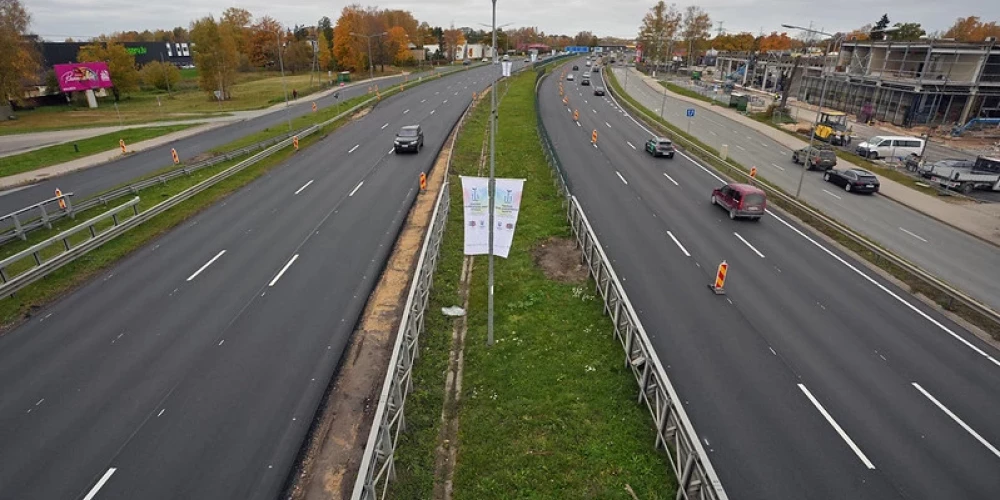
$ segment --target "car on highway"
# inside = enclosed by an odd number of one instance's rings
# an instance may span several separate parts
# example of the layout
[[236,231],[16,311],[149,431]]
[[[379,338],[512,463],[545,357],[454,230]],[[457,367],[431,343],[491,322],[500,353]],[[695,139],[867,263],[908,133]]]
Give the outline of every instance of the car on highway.
[[584,86],[590,86],[591,84],[590,79],[588,74],[584,74],[581,80],[580,84]]
[[735,183],[730,183],[713,190],[710,203],[721,207],[728,212],[730,219],[743,218],[759,221],[766,209],[766,193],[758,187],[747,184]]
[[574,74],[570,73],[566,75],[566,80],[569,81],[575,81],[575,79]]
[[595,66],[592,68],[592,72],[594,73],[598,73],[600,70],[601,69],[597,66]]
[[579,70],[579,66],[578,65],[574,65],[572,69],[574,70],[572,71],[577,71]]
[[604,96],[605,94],[605,88],[600,86],[596,86],[593,92],[595,96]]
[[415,153],[422,149],[424,142],[424,135],[420,125],[408,125],[400,128],[396,135],[394,142],[394,152],[398,154],[404,151],[411,151]]
[[526,58],[522,61],[525,63],[530,63],[530,59],[528,58]]
[[655,157],[665,157],[669,159],[673,158],[675,153],[675,149],[670,139],[663,137],[654,137],[645,142],[645,151]]
[[878,178],[872,173],[866,170],[858,168],[843,169],[845,170],[831,169],[824,173],[823,178],[826,181],[838,186],[843,187],[845,191],[861,193],[874,193],[879,191],[880,185]]
[[808,170],[819,169],[828,170],[836,166],[837,162],[837,157],[835,151],[828,149],[822,149],[814,147],[808,147],[793,151],[792,156],[793,163],[800,164],[804,164]]

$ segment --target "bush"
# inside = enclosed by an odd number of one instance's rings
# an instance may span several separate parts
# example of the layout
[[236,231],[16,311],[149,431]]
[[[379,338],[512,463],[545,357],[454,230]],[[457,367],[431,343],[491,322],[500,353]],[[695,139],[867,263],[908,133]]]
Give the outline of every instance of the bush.
[[142,81],[145,86],[155,88],[161,90],[167,90],[176,86],[181,77],[180,70],[172,64],[156,61],[145,64],[140,73]]

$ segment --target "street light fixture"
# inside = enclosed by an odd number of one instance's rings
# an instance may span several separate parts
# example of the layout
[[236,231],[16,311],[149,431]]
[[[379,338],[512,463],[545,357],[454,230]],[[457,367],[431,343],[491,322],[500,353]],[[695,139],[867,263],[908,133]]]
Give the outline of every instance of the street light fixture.
[[497,42],[497,39],[495,31],[512,25],[516,23],[510,22],[498,26],[494,26],[489,24],[481,23],[477,23],[478,25],[489,28],[493,29],[493,42],[492,51],[494,54],[494,64],[498,63],[495,55],[498,50],[496,46]]
[[371,40],[374,38],[384,36],[389,33],[385,32],[369,35],[362,34],[351,32],[350,35],[360,37],[367,38],[369,60],[370,74],[370,81],[374,79],[373,74],[374,64],[372,54]]

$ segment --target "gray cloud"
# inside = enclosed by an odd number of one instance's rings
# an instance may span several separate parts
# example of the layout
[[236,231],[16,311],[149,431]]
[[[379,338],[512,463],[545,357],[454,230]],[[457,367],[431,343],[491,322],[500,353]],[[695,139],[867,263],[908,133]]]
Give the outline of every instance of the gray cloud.
[[[206,0],[31,0],[24,3],[33,16],[33,31],[49,38],[86,37],[115,31],[169,28],[188,25],[192,19],[211,14],[218,16],[225,8],[236,6],[248,9],[256,16],[269,15],[288,25],[313,24],[324,15],[336,20],[341,9],[350,2],[317,0],[297,0],[292,4],[285,2]],[[752,31],[783,31],[781,24],[811,25],[826,31],[848,30],[876,21],[885,11],[893,22],[919,22],[929,31],[946,29],[960,16],[977,15],[986,20],[1000,20],[1000,2],[984,2],[980,0],[952,0],[948,2],[885,0],[878,2],[847,0],[824,3],[821,11],[816,8],[817,3],[800,0],[703,0],[696,3],[707,11],[716,23],[722,21],[726,32]],[[511,23],[515,26],[536,26],[544,32],[571,35],[584,29],[601,36],[634,37],[643,16],[654,2],[650,0],[567,0],[554,2],[534,0],[498,0],[497,24]],[[491,23],[491,3],[487,0],[422,0],[377,2],[379,7],[409,10],[420,20],[434,25],[479,27],[479,23]]]

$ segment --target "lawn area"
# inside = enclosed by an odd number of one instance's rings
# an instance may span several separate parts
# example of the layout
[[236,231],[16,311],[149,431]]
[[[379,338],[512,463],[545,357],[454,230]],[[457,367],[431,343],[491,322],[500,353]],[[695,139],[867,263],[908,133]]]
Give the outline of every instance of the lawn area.
[[[621,349],[610,334],[612,327],[589,281],[557,282],[547,278],[533,257],[543,244],[571,236],[561,198],[552,184],[552,174],[539,144],[534,106],[534,71],[515,77],[499,109],[496,176],[526,179],[514,243],[509,259],[496,258],[495,346],[486,347],[487,258],[476,257],[472,276],[459,421],[458,453],[454,481],[454,498],[498,499],[519,498],[630,498],[626,485],[641,499],[674,498],[677,488],[664,453],[653,448],[655,434],[649,414],[636,401],[637,388],[631,373],[623,367]],[[443,316],[440,308],[459,304],[459,277],[463,260],[463,201],[459,175],[477,175],[489,107],[479,105],[456,142],[451,179],[451,209],[426,319],[426,329],[414,374],[414,387],[406,406],[407,427],[396,456],[397,481],[390,486],[392,499],[433,498],[435,459],[453,321]]]
[[121,131],[63,144],[55,145],[29,152],[0,158],[0,177],[4,177],[34,170],[119,148],[119,139],[125,140],[127,146],[142,141],[158,137],[189,128],[195,125],[174,125],[169,126],[125,129]]
[[697,92],[671,82],[666,82],[660,81],[659,83],[672,92],[688,97],[696,99],[711,104],[718,104],[716,101]]
[[[310,73],[286,74],[284,86],[280,74],[275,72],[238,73],[238,82],[232,88],[230,100],[219,102],[197,87],[197,77],[190,74],[195,70],[183,70],[185,76],[171,93],[155,90],[142,90],[122,97],[116,111],[112,97],[99,99],[99,107],[95,109],[72,106],[48,106],[17,112],[18,120],[0,121],[0,135],[41,131],[124,124],[131,124],[196,118],[264,108],[284,101],[286,87],[290,101],[293,90],[297,90],[299,98],[327,88],[317,78],[317,74],[313,74],[310,86]],[[376,72],[375,77],[398,74],[398,70],[387,68],[385,73]],[[368,72],[352,73],[352,80],[367,79]],[[318,76],[326,79],[325,71]]]

